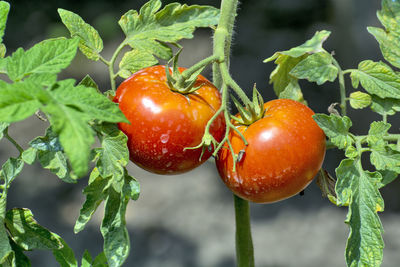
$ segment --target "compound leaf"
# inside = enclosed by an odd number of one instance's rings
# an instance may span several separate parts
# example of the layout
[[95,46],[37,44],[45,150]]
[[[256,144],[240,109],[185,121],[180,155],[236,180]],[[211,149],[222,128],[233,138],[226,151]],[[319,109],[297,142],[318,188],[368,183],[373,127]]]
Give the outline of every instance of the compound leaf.
[[141,7],[139,14],[136,10],[131,10],[124,14],[118,22],[126,36],[126,42],[133,48],[141,51],[145,51],[163,59],[169,59],[172,55],[171,49],[164,42],[174,43],[184,38],[192,38],[195,27],[208,27],[218,23],[219,15],[219,10],[210,6],[201,6],[197,5],[187,6],[186,4],[182,5],[178,3],[172,3],[166,6],[161,10],[161,0],[151,0]]

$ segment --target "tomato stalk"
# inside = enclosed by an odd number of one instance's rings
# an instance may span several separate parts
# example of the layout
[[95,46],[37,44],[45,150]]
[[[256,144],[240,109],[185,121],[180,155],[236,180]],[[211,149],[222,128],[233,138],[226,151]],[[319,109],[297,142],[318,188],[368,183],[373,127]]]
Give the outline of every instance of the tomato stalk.
[[245,200],[235,195],[234,195],[236,222],[236,242],[237,264],[238,267],[254,267],[254,257],[252,239],[251,233],[250,218],[250,209],[248,201]]
[[[228,91],[230,87],[238,96],[246,106],[252,106],[251,101],[240,87],[229,74],[229,58],[234,24],[238,2],[238,0],[221,0],[221,8],[220,19],[214,34],[213,54],[220,59],[213,64],[213,81],[216,86],[222,90],[222,102],[221,109],[224,109],[226,124],[226,133],[224,138],[214,152],[215,154],[222,146],[226,141],[234,159],[237,158],[229,141],[229,130],[233,130],[238,131],[235,126],[231,123],[228,108]],[[254,252],[251,234],[250,213],[249,202],[234,195],[235,214],[236,222],[236,251],[237,265],[240,267],[250,267],[254,266]],[[240,135],[246,145],[248,144],[243,135],[239,132]]]

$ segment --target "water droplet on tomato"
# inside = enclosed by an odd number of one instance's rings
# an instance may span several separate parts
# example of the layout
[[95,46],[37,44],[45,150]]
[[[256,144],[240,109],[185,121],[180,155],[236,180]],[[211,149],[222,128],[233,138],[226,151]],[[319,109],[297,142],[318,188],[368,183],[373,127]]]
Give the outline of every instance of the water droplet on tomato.
[[161,142],[165,144],[166,143],[167,143],[169,139],[169,135],[167,134],[162,134],[160,138]]

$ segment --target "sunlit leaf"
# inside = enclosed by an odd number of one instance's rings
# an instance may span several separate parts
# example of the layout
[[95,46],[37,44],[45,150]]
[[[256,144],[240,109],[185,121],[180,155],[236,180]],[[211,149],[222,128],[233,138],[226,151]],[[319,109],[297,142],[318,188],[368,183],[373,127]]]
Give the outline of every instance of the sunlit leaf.
[[346,258],[347,266],[380,266],[383,254],[383,240],[381,235],[383,231],[381,222],[376,212],[383,211],[384,203],[378,189],[379,183],[382,178],[379,172],[371,173],[362,169],[359,160],[344,159],[336,170],[337,179],[336,188],[338,205],[349,205],[349,210],[345,221],[350,227],[350,232],[346,248]]
[[307,57],[297,64],[289,73],[299,79],[306,79],[311,82],[316,82],[319,86],[327,81],[333,82],[336,78],[338,74],[338,70],[336,66],[333,65],[333,59],[332,55],[326,52],[318,52]]
[[400,99],[400,76],[393,71],[389,66],[382,62],[375,62],[370,60],[366,60],[361,62],[356,70],[352,70],[351,75],[352,83],[354,88],[358,88],[360,82],[362,86],[368,93],[376,95],[382,98],[393,98]]
[[350,145],[354,142],[349,134],[349,129],[352,125],[350,118],[346,116],[342,117],[332,114],[329,116],[325,114],[316,114],[312,117],[322,129],[331,142],[339,148],[344,149]]
[[88,24],[78,15],[70,11],[63,9],[59,8],[58,11],[62,21],[71,33],[71,37],[78,37],[80,41],[79,42],[79,47],[82,53],[92,60],[98,60],[101,52],[103,48],[103,42],[98,32],[92,26]]

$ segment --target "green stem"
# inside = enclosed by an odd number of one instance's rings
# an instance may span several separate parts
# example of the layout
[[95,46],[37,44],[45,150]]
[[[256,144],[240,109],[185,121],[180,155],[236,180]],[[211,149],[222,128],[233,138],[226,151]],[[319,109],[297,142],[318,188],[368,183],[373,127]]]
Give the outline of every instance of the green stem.
[[236,239],[237,267],[254,267],[254,257],[252,239],[251,233],[250,216],[250,209],[248,201],[245,200],[235,195],[234,196],[234,200],[236,219]]
[[[225,61],[228,67],[229,65],[229,59],[231,44],[231,40],[233,33],[233,28],[238,2],[238,0],[221,0],[221,10],[219,22],[214,34],[213,49],[213,54],[220,57],[221,61]],[[217,88],[221,88],[223,82],[218,63],[214,63],[213,68],[213,82]]]
[[116,86],[115,79],[117,76],[114,72],[114,65],[118,56],[122,50],[127,44],[124,40],[118,47],[115,51],[110,60],[111,61],[107,61],[100,57],[100,60],[106,64],[108,66],[110,79],[111,90],[114,92],[116,91]]
[[340,104],[343,117],[347,115],[347,106],[346,95],[346,91],[344,77],[344,73],[336,59],[332,57],[333,61],[333,65],[335,65],[338,69],[338,74],[340,90],[341,104]]
[[200,61],[194,65],[182,72],[182,79],[187,79],[197,71],[218,60],[218,56],[216,55],[212,55]]
[[19,152],[21,156],[24,151],[24,149],[11,137],[8,133],[8,126],[4,131],[3,133],[5,138],[11,142]]

